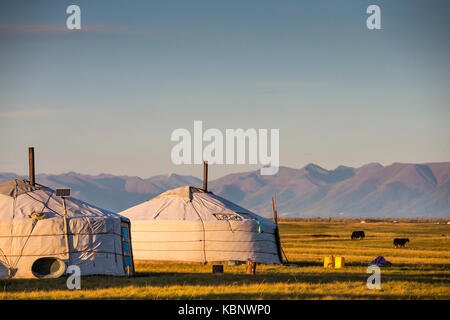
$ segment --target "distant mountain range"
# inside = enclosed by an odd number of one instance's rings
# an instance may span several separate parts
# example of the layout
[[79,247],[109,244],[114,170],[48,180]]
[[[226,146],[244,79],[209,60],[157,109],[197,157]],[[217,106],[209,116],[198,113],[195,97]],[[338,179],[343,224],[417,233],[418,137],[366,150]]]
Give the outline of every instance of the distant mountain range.
[[[276,191],[279,215],[286,217],[450,217],[450,162],[440,163],[412,164],[395,163],[386,167],[374,162],[358,168],[340,166],[333,170],[327,170],[315,164],[310,164],[300,169],[281,167],[278,174],[274,176],[260,176],[259,170],[228,175],[208,183],[209,190],[264,216],[272,216],[271,197]],[[173,174],[156,176],[146,179],[135,177],[104,174],[93,176],[71,172],[64,174],[56,175],[40,174],[35,177],[38,183],[52,187],[71,187],[73,196],[98,206],[118,212],[149,199],[168,189],[185,185],[202,186],[202,181],[198,178]],[[0,183],[20,176],[11,173],[0,173]]]

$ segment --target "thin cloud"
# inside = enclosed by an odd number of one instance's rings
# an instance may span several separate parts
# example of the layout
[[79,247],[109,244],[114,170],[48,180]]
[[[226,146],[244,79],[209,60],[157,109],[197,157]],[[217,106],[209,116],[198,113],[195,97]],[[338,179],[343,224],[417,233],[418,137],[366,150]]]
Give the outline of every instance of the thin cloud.
[[68,30],[65,24],[56,25],[52,24],[47,25],[0,25],[0,34],[7,35],[30,34],[50,34],[68,32],[99,32],[110,33],[122,31],[127,30],[121,27],[106,25],[89,25],[85,26],[81,25],[81,30]]
[[306,88],[321,87],[326,86],[326,83],[316,82],[268,82],[270,83],[265,83],[261,84],[262,86],[274,88]]
[[0,112],[0,118],[12,118],[16,119],[27,118],[47,118],[53,115],[58,114],[63,112],[62,110],[52,109],[40,109],[36,110],[20,111]]

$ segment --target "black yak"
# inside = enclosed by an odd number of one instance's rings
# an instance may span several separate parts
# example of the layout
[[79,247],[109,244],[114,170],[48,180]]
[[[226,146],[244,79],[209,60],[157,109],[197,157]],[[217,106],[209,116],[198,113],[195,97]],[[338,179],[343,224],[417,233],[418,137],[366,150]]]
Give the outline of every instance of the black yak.
[[364,239],[365,235],[364,231],[353,231],[352,235],[351,236],[352,241],[354,239]]
[[393,242],[393,243],[396,248],[401,247],[405,247],[405,244],[408,242],[410,242],[410,240],[406,238],[402,239],[404,238],[395,238]]

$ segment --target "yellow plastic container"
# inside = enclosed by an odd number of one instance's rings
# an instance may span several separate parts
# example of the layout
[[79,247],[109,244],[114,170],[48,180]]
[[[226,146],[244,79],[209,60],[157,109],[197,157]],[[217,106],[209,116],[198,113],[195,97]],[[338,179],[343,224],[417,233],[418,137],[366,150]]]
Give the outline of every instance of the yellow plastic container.
[[345,265],[345,261],[344,257],[340,256],[325,256],[324,259],[324,268],[334,268],[338,269],[339,268],[343,268]]
[[334,266],[336,269],[339,268],[343,268],[345,265],[345,261],[344,257],[340,256],[336,256],[334,260]]
[[334,266],[334,256],[325,256],[324,259],[324,268],[333,268]]

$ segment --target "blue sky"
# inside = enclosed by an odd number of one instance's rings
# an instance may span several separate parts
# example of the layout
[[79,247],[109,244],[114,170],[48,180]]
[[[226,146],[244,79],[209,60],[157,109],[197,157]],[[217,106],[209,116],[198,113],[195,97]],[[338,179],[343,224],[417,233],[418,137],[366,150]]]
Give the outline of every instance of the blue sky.
[[[27,146],[36,146],[37,172],[58,173],[73,171],[92,174],[105,173],[133,175],[144,177],[172,172],[201,176],[201,166],[176,166],[171,163],[170,152],[174,144],[170,139],[171,132],[178,127],[193,130],[193,120],[203,120],[205,128],[280,128],[280,161],[282,165],[298,168],[313,162],[331,170],[340,164],[358,166],[371,162],[434,162],[450,160],[450,81],[449,4],[445,1],[132,1],[75,1],[2,1],[0,5],[0,172],[26,173],[27,169]],[[72,3],[81,7],[82,32],[65,30],[66,9]],[[382,30],[371,31],[366,28],[366,9],[371,3],[381,6]],[[257,168],[255,166],[219,165],[212,167],[211,177]]]

